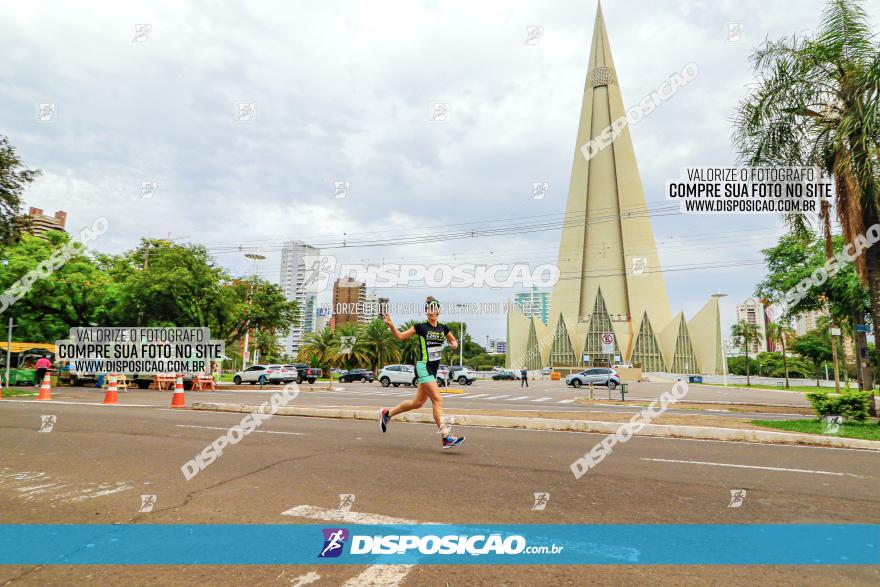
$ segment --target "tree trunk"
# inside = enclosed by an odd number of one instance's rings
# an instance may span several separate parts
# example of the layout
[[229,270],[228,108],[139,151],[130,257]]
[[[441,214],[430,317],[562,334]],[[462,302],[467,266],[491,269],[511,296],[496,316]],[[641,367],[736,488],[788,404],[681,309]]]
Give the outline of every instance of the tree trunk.
[[785,335],[783,332],[780,337],[780,340],[782,348],[782,353],[784,366],[785,384],[785,388],[788,389],[790,388],[789,381],[789,375],[788,371],[786,351],[785,340]]
[[876,352],[877,348],[880,343],[877,335],[880,324],[880,247],[872,246],[866,252],[866,269],[868,284],[871,320],[875,337],[875,354],[866,361],[868,365],[874,364],[873,374],[869,368],[870,384],[866,390],[871,392],[871,403],[870,410],[872,415],[877,416],[876,398],[874,394],[875,378],[880,372],[880,353]]
[[746,367],[747,383],[747,387],[750,387],[750,361],[748,353],[746,353]]

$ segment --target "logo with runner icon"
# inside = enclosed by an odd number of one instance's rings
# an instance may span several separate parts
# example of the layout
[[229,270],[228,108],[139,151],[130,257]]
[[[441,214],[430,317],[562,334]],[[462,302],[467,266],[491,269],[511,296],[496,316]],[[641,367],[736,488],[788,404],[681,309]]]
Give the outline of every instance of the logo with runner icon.
[[322,530],[324,537],[323,548],[317,557],[322,558],[332,558],[339,557],[343,551],[345,542],[348,538],[349,534],[348,530],[343,528],[326,528]]

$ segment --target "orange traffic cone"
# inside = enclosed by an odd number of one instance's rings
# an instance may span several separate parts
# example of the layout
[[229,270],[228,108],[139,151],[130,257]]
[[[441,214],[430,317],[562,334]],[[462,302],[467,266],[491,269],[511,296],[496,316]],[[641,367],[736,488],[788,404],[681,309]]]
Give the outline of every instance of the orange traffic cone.
[[50,377],[48,371],[47,371],[42,382],[37,400],[51,400],[51,392]]
[[108,386],[103,403],[106,404],[114,404],[118,403],[118,399],[117,378],[115,374],[111,374],[109,377],[109,382]]
[[185,407],[184,390],[183,386],[182,375],[178,374],[175,384],[175,388],[171,404],[171,408],[181,408]]

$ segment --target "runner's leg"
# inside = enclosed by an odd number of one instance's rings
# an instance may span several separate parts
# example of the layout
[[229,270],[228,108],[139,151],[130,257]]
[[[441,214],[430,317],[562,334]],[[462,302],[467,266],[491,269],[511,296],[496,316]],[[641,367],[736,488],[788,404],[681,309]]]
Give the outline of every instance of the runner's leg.
[[389,411],[389,415],[392,417],[401,413],[421,408],[428,399],[427,393],[424,389],[427,384],[419,384],[415,397],[401,402]]

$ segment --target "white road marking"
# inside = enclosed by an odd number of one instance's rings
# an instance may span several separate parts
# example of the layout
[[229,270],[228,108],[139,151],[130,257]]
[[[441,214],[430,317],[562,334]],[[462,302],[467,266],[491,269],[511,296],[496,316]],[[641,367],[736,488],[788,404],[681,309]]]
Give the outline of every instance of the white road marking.
[[320,575],[313,571],[310,572],[295,578],[291,579],[291,587],[302,587],[313,583],[320,579]]
[[[292,432],[277,431],[261,430],[255,429],[251,432],[260,433],[278,434],[287,435],[298,435],[302,436],[307,434],[304,433]],[[226,427],[196,426],[198,425],[176,425],[177,427],[196,428],[200,429],[223,430],[230,430]]]
[[403,582],[414,565],[374,565],[369,567],[359,575],[343,583],[341,587],[394,587],[403,583]]
[[541,402],[546,401],[552,399],[551,397],[542,397],[544,398],[540,398],[532,400],[530,401],[537,402]]
[[512,398],[511,397],[509,401],[515,401],[520,400],[527,399],[531,396],[519,396],[521,397]]
[[476,394],[478,395],[474,395],[470,396],[470,400],[471,399],[482,397],[485,397],[491,394]]
[[838,476],[851,476],[861,478],[865,478],[855,474],[826,471],[773,467],[733,464],[697,461],[680,460],[649,458],[640,458],[644,461],[663,462],[685,464],[690,464],[725,467],[749,469],[766,470],[785,472],[789,472]]
[[[418,524],[417,521],[374,514],[339,510],[330,510],[308,505],[300,505],[281,513],[285,515],[337,522],[343,522],[353,524],[396,524],[405,525]],[[358,575],[343,583],[343,587],[361,587],[365,586],[386,587],[395,587],[403,582],[414,565],[372,565]]]
[[486,399],[491,400],[500,399],[509,397],[509,394],[505,394],[503,395],[495,396],[486,398]]
[[378,525],[385,524],[411,525],[420,523],[414,520],[400,518],[396,518],[383,515],[333,509],[327,509],[309,505],[300,505],[286,511],[281,514],[290,516],[356,524]]
[[557,403],[565,404],[572,403],[576,401],[576,399],[564,399],[566,400],[561,400]]

